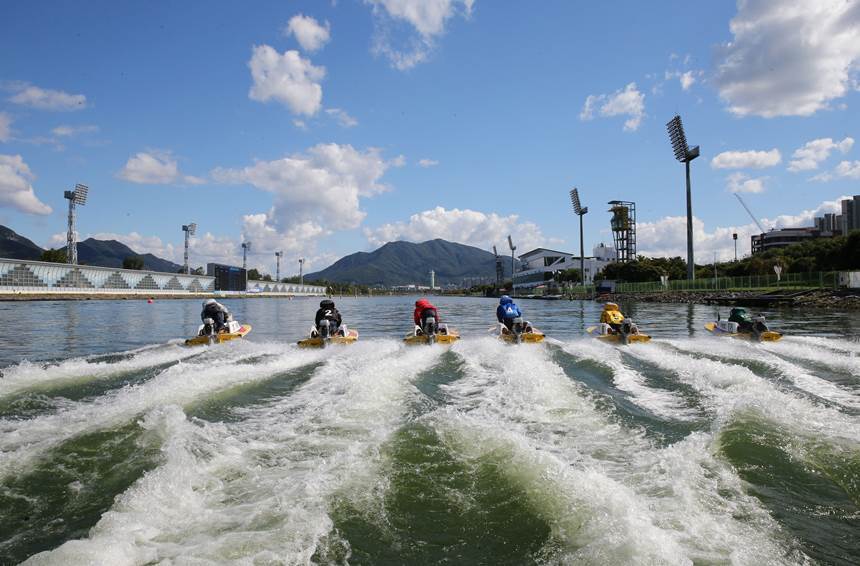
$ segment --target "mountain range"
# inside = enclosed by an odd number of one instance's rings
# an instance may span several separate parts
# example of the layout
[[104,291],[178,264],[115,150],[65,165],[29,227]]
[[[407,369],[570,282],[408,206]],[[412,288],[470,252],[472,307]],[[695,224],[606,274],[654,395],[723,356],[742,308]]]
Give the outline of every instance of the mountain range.
[[[389,286],[415,284],[429,285],[430,279],[429,271],[434,269],[436,285],[443,286],[449,283],[460,284],[471,279],[482,279],[488,283],[495,280],[495,257],[492,253],[472,246],[437,239],[419,243],[401,241],[389,242],[372,252],[359,252],[344,257],[326,269],[305,275],[306,280],[324,280],[342,283]],[[511,265],[509,258],[503,258],[504,277],[510,277]]]
[[[77,244],[79,264],[106,267],[122,267],[124,259],[130,256],[137,256],[143,259],[145,270],[176,273],[180,270],[182,266],[151,254],[139,254],[124,244],[115,240],[98,240],[91,237]],[[0,257],[6,258],[38,261],[45,250],[26,238],[7,227],[0,225]],[[65,252],[65,245],[61,250]]]

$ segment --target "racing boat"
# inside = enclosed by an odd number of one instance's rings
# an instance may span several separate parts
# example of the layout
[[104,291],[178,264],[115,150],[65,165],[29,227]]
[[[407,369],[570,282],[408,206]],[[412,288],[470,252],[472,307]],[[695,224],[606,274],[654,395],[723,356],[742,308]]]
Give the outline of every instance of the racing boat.
[[740,339],[758,342],[774,342],[780,340],[784,335],[780,332],[770,330],[765,323],[764,316],[753,317],[753,326],[755,328],[751,331],[740,331],[738,322],[721,320],[705,323],[704,328],[714,336],[729,336]]
[[208,317],[199,328],[197,336],[186,340],[184,345],[191,346],[218,344],[236,339],[242,338],[248,334],[252,328],[250,324],[241,324],[233,320],[229,320],[226,324],[226,330],[217,333],[214,329],[214,321]]
[[638,326],[628,319],[623,322],[619,331],[614,331],[610,325],[605,323],[601,323],[596,326],[591,326],[586,329],[587,333],[597,339],[605,342],[621,344],[641,343],[645,343],[651,340],[650,336],[639,331]]
[[308,338],[298,341],[298,346],[305,348],[324,348],[329,345],[336,344],[350,344],[357,341],[359,335],[357,330],[349,329],[343,324],[339,329],[329,325],[327,320],[324,319],[320,324],[319,329],[314,326],[311,327]]
[[437,323],[436,318],[431,316],[423,321],[424,325],[423,328],[417,325],[414,326],[413,331],[404,338],[404,342],[408,345],[432,345],[436,343],[443,344],[451,344],[457,341],[460,337],[456,329],[449,329],[447,325],[443,323]]
[[544,340],[545,335],[537,329],[532,326],[530,322],[526,321],[519,317],[513,319],[510,331],[504,324],[499,323],[499,339],[508,343],[516,344],[525,343],[539,343]]

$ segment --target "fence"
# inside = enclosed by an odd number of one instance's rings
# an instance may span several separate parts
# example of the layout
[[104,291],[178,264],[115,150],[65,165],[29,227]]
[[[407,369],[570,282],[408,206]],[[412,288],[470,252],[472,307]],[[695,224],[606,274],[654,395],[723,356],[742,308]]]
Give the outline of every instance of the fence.
[[[725,277],[690,280],[681,279],[667,281],[665,288],[660,281],[627,283],[623,282],[615,282],[615,293],[647,293],[681,291],[726,291],[796,289],[825,288],[832,289],[840,286],[840,272],[814,272],[812,273],[783,273],[781,278],[777,279],[776,275]],[[578,297],[584,296],[591,297],[595,292],[595,286],[582,286],[566,287],[564,291]]]
[[[88,266],[77,266],[68,264],[18,260],[0,258],[0,296],[12,294],[67,294],[96,295],[113,294],[122,295],[137,294],[141,295],[176,294],[204,294],[223,293],[214,289],[214,276],[192,275]],[[246,293],[259,294],[310,295],[325,295],[326,287],[262,281],[248,281]]]

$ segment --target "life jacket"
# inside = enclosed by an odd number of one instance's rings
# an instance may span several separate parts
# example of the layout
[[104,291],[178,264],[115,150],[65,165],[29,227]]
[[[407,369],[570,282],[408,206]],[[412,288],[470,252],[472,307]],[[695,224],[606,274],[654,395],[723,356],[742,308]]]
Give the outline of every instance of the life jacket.
[[622,313],[616,309],[611,310],[604,310],[601,315],[600,322],[608,324],[620,324],[624,321],[624,317]]

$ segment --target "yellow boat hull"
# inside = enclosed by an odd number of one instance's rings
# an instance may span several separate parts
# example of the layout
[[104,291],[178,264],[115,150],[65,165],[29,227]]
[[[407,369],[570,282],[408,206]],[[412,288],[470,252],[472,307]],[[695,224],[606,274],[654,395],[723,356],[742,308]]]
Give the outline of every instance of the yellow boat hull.
[[783,337],[782,333],[775,331],[765,331],[760,333],[758,341],[752,333],[733,333],[720,330],[714,322],[708,322],[703,327],[715,336],[726,336],[749,341],[754,341],[773,342],[778,341]]
[[[520,343],[540,343],[545,339],[545,335],[538,331],[529,332],[521,334],[520,339]],[[498,338],[507,343],[516,344],[518,339],[512,334],[505,333],[507,334],[500,334]]]
[[[610,343],[623,344],[622,337],[620,334],[601,334],[599,326],[594,326],[587,328],[587,333],[595,338],[604,342]],[[627,343],[648,343],[651,339],[650,335],[639,333],[637,334],[629,334],[627,337]]]
[[298,341],[298,346],[304,348],[322,348],[331,345],[345,345],[355,343],[358,339],[358,332],[354,330],[349,330],[348,336],[336,336],[325,339],[318,337],[311,337]]
[[[408,345],[426,345],[430,344],[429,336],[423,335],[415,335],[411,334],[404,338],[404,343]],[[451,333],[449,334],[436,334],[433,343],[450,345],[457,341],[461,337],[456,333]]]
[[213,337],[207,336],[198,336],[185,340],[185,345],[190,346],[207,345],[216,343],[218,344],[229,341],[242,338],[248,334],[251,330],[252,326],[247,324],[241,325],[241,326],[239,331],[232,333],[223,333],[217,334]]

